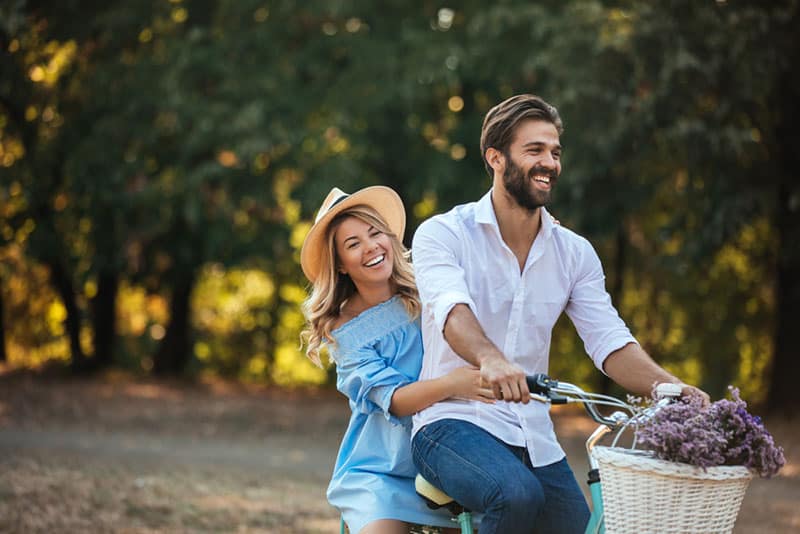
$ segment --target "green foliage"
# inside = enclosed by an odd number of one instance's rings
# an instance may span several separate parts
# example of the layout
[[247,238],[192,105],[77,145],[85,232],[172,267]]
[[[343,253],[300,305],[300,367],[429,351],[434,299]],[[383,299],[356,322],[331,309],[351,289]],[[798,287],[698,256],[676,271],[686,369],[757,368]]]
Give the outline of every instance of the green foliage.
[[[616,303],[646,348],[668,367],[719,395],[727,382],[741,379],[743,395],[757,399],[770,358],[776,310],[773,286],[781,232],[774,224],[778,192],[787,182],[787,171],[775,157],[782,149],[780,83],[791,69],[792,21],[796,20],[798,2],[641,2],[604,0],[463,2],[453,9],[436,3],[292,2],[186,0],[100,3],[16,1],[2,8],[0,79],[0,195],[3,213],[0,231],[7,250],[18,245],[33,264],[61,261],[74,284],[79,309],[86,313],[101,273],[116,272],[131,288],[167,303],[182,281],[200,278],[192,300],[194,313],[193,367],[227,374],[287,381],[304,360],[297,350],[297,290],[305,285],[297,263],[301,238],[322,198],[333,185],[348,190],[379,183],[396,188],[406,202],[410,222],[406,242],[420,221],[457,203],[475,200],[490,186],[478,148],[481,120],[490,107],[511,94],[533,91],[558,106],[566,125],[564,171],[552,210],[563,224],[590,238],[602,256]],[[166,303],[163,310],[138,319],[129,309],[120,311],[124,350],[147,364],[157,341],[151,327],[170,328]],[[553,343],[554,374],[577,380],[597,380],[570,325],[559,324]],[[249,298],[250,292],[227,277],[255,268],[276,288],[269,298],[227,317],[225,303]],[[251,314],[255,325],[217,329],[206,314],[236,322]],[[25,272],[6,269],[14,280]],[[214,272],[226,272],[222,287]]]

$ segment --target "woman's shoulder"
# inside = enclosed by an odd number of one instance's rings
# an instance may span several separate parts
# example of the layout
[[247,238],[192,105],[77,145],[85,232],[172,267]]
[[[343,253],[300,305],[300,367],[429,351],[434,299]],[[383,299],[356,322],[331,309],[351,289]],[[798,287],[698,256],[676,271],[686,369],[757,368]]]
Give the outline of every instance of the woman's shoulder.
[[368,345],[400,328],[408,327],[416,324],[409,315],[400,297],[395,296],[390,299],[356,314],[343,312],[335,323],[331,334],[340,348],[358,348]]
[[358,313],[354,313],[346,309],[340,310],[338,318],[332,323],[331,331],[334,332],[359,315]]

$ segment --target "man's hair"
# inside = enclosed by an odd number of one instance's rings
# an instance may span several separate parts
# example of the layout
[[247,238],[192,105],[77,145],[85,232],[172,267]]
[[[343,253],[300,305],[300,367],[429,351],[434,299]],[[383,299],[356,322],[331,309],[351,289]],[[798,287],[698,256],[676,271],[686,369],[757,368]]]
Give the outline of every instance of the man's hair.
[[494,148],[506,155],[513,140],[518,125],[525,120],[539,120],[549,122],[555,126],[559,135],[563,134],[563,124],[556,108],[537,96],[528,94],[523,94],[511,97],[490,109],[485,118],[482,127],[480,143],[481,153],[486,169],[490,176],[493,176],[493,170],[486,158],[486,152],[489,147]]

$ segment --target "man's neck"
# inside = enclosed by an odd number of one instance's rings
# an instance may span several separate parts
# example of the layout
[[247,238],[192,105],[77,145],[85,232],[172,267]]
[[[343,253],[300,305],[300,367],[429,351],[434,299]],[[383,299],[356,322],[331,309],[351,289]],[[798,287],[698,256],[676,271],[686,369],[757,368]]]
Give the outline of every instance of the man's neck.
[[522,253],[526,257],[541,227],[541,208],[531,211],[521,207],[504,191],[494,188],[491,194],[492,203],[502,239],[515,253],[519,258]]

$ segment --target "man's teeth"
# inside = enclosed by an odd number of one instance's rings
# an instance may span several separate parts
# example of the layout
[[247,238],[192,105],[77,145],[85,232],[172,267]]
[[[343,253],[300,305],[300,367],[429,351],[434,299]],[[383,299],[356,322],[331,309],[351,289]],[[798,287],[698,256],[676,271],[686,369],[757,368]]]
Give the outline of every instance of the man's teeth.
[[545,176],[537,176],[533,178],[535,181],[544,183],[549,184],[550,182],[550,178]]
[[385,257],[385,255],[380,255],[375,258],[367,263],[365,265],[369,267],[374,266],[383,261]]

